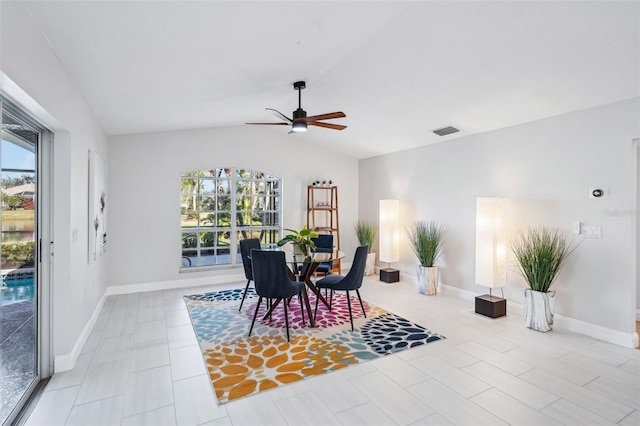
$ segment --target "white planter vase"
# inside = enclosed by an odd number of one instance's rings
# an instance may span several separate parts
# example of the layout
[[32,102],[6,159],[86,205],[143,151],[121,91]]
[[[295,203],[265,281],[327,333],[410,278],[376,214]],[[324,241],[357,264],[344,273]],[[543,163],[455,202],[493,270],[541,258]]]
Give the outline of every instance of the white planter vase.
[[368,253],[365,266],[364,275],[368,276],[369,275],[373,275],[374,273],[375,265],[376,253]]
[[308,253],[303,252],[303,251],[299,245],[295,244],[293,244],[293,252],[294,256],[299,256],[303,257],[308,255]]
[[417,266],[417,276],[418,290],[420,294],[433,295],[437,294],[438,281],[439,273],[439,269],[437,266],[429,267]]
[[555,308],[555,299],[556,291],[551,291],[547,293],[524,289],[524,317],[526,327],[537,331],[546,332],[552,330]]

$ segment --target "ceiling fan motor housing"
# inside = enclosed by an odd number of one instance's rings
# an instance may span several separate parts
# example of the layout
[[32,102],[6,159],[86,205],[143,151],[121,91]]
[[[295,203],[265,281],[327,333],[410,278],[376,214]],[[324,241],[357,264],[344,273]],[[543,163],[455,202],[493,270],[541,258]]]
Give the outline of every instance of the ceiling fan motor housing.
[[294,111],[293,112],[293,121],[297,120],[295,119],[305,118],[307,117],[307,113],[303,109],[299,108]]

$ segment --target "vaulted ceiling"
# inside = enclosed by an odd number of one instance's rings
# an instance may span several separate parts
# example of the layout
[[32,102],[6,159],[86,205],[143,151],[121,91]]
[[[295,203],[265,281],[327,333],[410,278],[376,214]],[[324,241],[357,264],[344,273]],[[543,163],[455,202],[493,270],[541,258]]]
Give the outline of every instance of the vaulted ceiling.
[[[315,127],[304,133],[287,136],[341,151],[356,158],[364,158],[473,134],[639,96],[640,64],[640,2],[559,1],[295,1],[84,1],[23,1],[108,135],[241,125],[246,122],[279,121],[264,109],[270,107],[290,116],[299,101],[291,83],[304,79],[308,86],[302,93],[302,106],[310,115],[343,110],[348,117],[331,121],[349,126],[343,132]],[[460,128],[460,132],[444,137],[433,135],[432,130],[450,125]],[[287,133],[286,126],[263,126],[261,131]]]

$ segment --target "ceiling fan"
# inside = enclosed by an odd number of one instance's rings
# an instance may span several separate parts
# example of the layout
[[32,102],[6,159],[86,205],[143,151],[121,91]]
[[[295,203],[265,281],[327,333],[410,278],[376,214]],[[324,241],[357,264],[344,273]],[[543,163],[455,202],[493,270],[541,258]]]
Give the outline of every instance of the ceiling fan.
[[291,125],[291,130],[289,133],[303,132],[307,130],[307,126],[309,125],[327,128],[337,130],[344,130],[347,126],[330,123],[326,123],[322,121],[337,118],[342,118],[347,116],[342,112],[335,112],[311,116],[307,117],[307,113],[301,107],[301,90],[306,87],[305,81],[299,81],[294,83],[293,84],[294,90],[298,90],[298,98],[299,102],[298,107],[293,113],[293,117],[292,119],[274,109],[268,108],[264,108],[269,111],[284,121],[285,122],[271,123],[245,123],[252,125]]

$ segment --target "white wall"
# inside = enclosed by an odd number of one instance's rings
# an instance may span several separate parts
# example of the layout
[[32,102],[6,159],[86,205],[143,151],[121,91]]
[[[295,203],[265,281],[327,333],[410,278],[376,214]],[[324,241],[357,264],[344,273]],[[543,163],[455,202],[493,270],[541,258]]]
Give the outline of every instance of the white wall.
[[[631,100],[393,154],[359,161],[359,218],[376,220],[378,199],[397,198],[401,200],[401,215],[405,228],[415,220],[435,220],[447,229],[445,251],[442,261],[441,282],[479,294],[487,293],[487,289],[474,284],[475,228],[475,199],[479,196],[497,196],[509,198],[511,228],[541,225],[559,227],[571,236],[573,221],[581,221],[585,225],[602,227],[602,239],[585,239],[574,253],[553,288],[557,291],[557,314],[625,333],[634,333],[635,303],[634,216],[610,214],[617,210],[629,211],[635,208],[632,140],[640,135],[638,120],[640,110],[638,98]],[[417,262],[403,232],[399,269],[408,275],[414,275]],[[508,298],[517,302],[522,300],[523,279],[514,272],[512,264],[509,274]],[[610,195],[603,199],[588,199],[588,188],[607,187]]]
[[[88,224],[88,150],[95,150],[104,158],[108,156],[106,136],[90,111],[77,87],[60,64],[45,38],[41,34],[23,5],[13,2],[0,2],[0,18],[1,60],[0,65],[3,92],[34,116],[55,133],[53,150],[54,186],[54,228],[53,233],[54,247],[52,295],[53,299],[53,351],[58,365],[58,357],[79,353],[78,340],[105,291],[105,284],[103,280],[106,259],[92,265],[87,263]],[[73,231],[77,232],[77,240],[72,239]]]
[[[299,228],[306,223],[306,186],[318,179],[332,179],[338,187],[342,247],[350,260],[357,244],[353,225],[357,219],[358,164],[357,160],[329,151],[319,143],[314,145],[303,135],[288,135],[285,130],[243,125],[233,127],[111,137],[109,141],[109,187],[111,206],[108,214],[109,232],[109,285],[116,286],[196,279],[230,273],[229,269],[200,272],[179,273],[181,261],[180,208],[180,174],[197,169],[236,166],[259,170],[281,177],[283,181],[283,223],[285,228]],[[234,271],[242,277],[243,273],[241,266]],[[323,129],[311,129],[314,133],[328,131]]]

